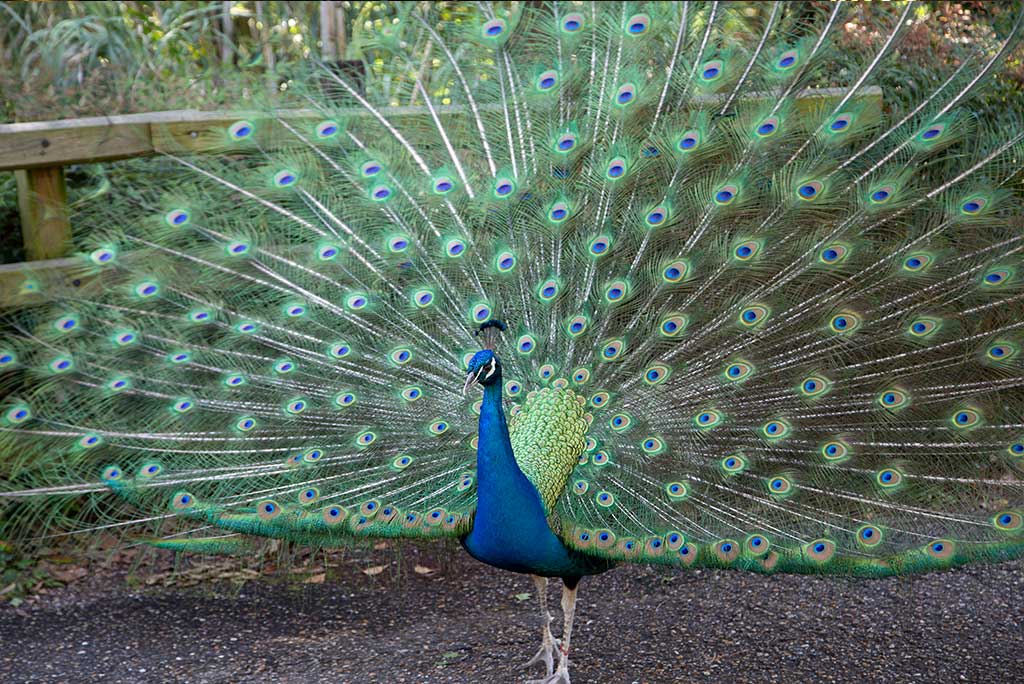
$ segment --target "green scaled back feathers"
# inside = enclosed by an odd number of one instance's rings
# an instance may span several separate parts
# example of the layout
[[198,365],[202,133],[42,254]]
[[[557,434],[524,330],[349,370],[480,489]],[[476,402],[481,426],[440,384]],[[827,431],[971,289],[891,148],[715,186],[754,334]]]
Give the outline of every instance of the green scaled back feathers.
[[[1018,167],[1024,128],[1012,112],[992,121],[969,114],[1019,38],[1021,14],[1006,35],[897,102],[887,94],[915,4],[871,7],[882,40],[858,52],[842,42],[847,3],[636,3],[460,4],[457,24],[442,6],[407,8],[374,49],[367,92],[326,68],[305,79],[311,116],[252,115],[224,130],[225,157],[167,154],[177,173],[136,180],[75,218],[82,276],[97,285],[81,292],[26,275],[40,303],[13,314],[0,345],[3,538],[113,527],[173,549],[237,551],[248,534],[332,547],[367,537],[458,537],[471,528],[476,498],[477,399],[459,393],[478,324],[497,317],[510,324],[497,341],[515,455],[541,496],[553,528],[567,545],[596,556],[673,565],[876,576],[1015,557],[1024,552],[1024,240]],[[424,71],[420,52],[429,42],[435,62]]]
[[517,464],[539,492],[546,512],[550,513],[565,490],[567,480],[583,453],[586,443],[584,437],[588,427],[583,410],[585,398],[561,386],[565,383],[564,379],[553,383],[553,388],[545,388],[527,397],[520,410],[516,410],[510,424],[510,437]]

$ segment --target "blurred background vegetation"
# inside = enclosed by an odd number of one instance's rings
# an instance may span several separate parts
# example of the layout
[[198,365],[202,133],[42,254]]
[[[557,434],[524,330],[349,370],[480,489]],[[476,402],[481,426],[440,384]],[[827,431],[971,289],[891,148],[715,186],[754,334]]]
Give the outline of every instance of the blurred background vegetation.
[[[421,3],[366,1],[322,2],[272,0],[256,1],[168,1],[0,2],[0,104],[3,121],[29,121],[173,109],[238,107],[266,95],[285,99],[296,65],[312,56],[328,61],[355,60],[382,66],[381,38]],[[905,82],[923,82],[943,64],[956,63],[966,50],[993,46],[1011,25],[1019,3],[1014,0],[961,2],[919,1],[909,34],[900,47]],[[875,2],[854,2],[840,36],[844,50],[874,51],[884,36],[879,29],[891,20],[894,2],[883,13]],[[1001,95],[1020,94],[1024,69],[1019,52],[1002,79]],[[449,21],[462,21],[475,11],[470,3],[452,3],[443,14]],[[422,46],[427,75],[443,65],[427,44]],[[385,101],[389,98],[387,79],[373,81]],[[747,3],[756,12],[757,3]]]
[[[291,82],[311,56],[329,62],[348,62],[346,70],[371,71],[367,83],[372,99],[385,105],[416,104],[385,67],[387,40],[395,39],[403,20],[420,2],[343,1],[321,2],[276,0],[236,1],[123,1],[0,2],[0,122],[18,122],[191,108],[214,109],[293,104]],[[882,76],[887,107],[899,108],[927,90],[969,51],[990,52],[1009,28],[1021,0],[997,2],[919,1],[907,38],[901,45],[898,66]],[[894,7],[881,12],[876,2],[851,2],[848,19],[839,35],[840,49],[867,54],[879,46]],[[23,259],[14,180],[12,173],[0,173],[0,264]],[[987,95],[983,108],[1024,110],[1024,51],[1018,49]],[[423,62],[419,76],[442,102],[454,88],[449,71],[426,40],[415,47]],[[97,164],[66,168],[70,203],[94,192],[104,174]],[[464,21],[476,10],[470,3],[451,3],[440,14],[446,21]],[[855,74],[825,73],[823,86],[847,84]],[[465,44],[458,48],[458,59],[487,58],[465,53],[480,49]],[[130,161],[141,169],[157,160]],[[747,12],[762,11],[757,3],[748,3]]]

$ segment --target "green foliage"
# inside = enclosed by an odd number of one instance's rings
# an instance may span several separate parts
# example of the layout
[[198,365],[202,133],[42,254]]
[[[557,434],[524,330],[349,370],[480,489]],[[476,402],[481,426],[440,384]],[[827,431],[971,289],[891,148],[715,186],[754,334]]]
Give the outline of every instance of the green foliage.
[[[1,84],[5,118],[21,121],[179,108],[217,108],[251,100],[258,91],[277,90],[281,81],[273,64],[266,64],[264,54],[270,54],[283,67],[305,58],[316,44],[311,23],[316,21],[316,3],[236,3],[228,20],[220,2],[175,2],[90,2],[6,3],[0,16],[3,53],[13,68],[4,68]],[[263,19],[257,19],[255,5],[259,5]],[[224,30],[229,20],[232,30],[230,35]],[[294,16],[292,4],[302,11]]]
[[[296,66],[308,57],[322,57],[320,2],[234,2],[231,11],[229,36],[221,2],[176,0],[159,2],[13,2],[0,5],[0,52],[9,66],[0,77],[4,118],[21,121],[191,107],[205,109],[237,105],[269,92],[278,96],[287,91]],[[430,85],[431,93],[443,99],[455,84],[447,62],[409,16],[423,2],[341,2],[345,20],[343,58],[363,61],[372,73],[387,79],[371,79],[371,88],[392,105],[414,102],[407,83],[414,73]],[[910,101],[932,86],[941,63],[955,63],[973,48],[989,51],[1009,28],[1014,16],[1012,4],[973,2],[919,2],[908,38],[901,43],[899,68],[890,71],[886,102]],[[839,37],[839,48],[854,54],[870,54],[884,37],[882,14],[869,3],[856,3]],[[1016,105],[1024,80],[1023,51],[1017,50],[986,96],[993,106]],[[438,21],[473,24],[478,10],[469,4],[450,3],[437,14]],[[488,57],[486,51],[469,42],[455,46],[456,55],[463,64]],[[409,69],[395,69],[395,46],[403,40],[413,40]],[[839,61],[835,69],[823,71],[818,85],[827,85],[843,75]],[[766,6],[752,4],[745,12],[747,18],[766,13]],[[737,28],[742,23],[738,13],[730,22]]]
[[[234,107],[271,98],[281,105],[289,103],[288,92],[298,68],[307,58],[360,60],[377,73],[392,69],[393,48],[410,32],[409,13],[418,3],[340,2],[344,27],[332,36],[334,54],[328,54],[321,40],[323,7],[318,2],[234,2],[227,17],[222,2],[176,0],[157,2],[90,2],[6,3],[0,6],[0,52],[11,67],[0,72],[3,118],[23,121],[172,109]],[[423,38],[416,38],[424,63],[417,70],[427,84],[436,77],[439,89],[450,85],[451,74]],[[373,80],[372,85],[387,99],[407,88],[408,73],[399,75],[393,85],[389,79]],[[442,21],[469,21],[475,14],[474,8],[464,5],[442,11]],[[458,47],[459,58],[467,57],[467,46]]]

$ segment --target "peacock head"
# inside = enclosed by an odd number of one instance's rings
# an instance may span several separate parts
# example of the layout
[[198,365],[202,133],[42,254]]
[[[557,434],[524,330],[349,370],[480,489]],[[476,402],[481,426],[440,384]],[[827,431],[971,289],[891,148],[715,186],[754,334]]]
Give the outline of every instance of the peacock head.
[[491,349],[485,349],[476,353],[471,359],[468,365],[468,373],[463,390],[463,395],[474,385],[479,384],[487,387],[501,382],[502,375],[500,361]]

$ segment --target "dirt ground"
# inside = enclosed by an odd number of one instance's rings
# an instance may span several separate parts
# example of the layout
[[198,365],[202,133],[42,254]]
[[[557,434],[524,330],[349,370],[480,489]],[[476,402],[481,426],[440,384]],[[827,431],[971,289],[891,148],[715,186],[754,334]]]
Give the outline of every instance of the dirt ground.
[[[328,572],[285,581],[257,577],[235,589],[224,581],[183,587],[187,582],[126,584],[124,571],[93,571],[67,588],[51,591],[19,607],[0,609],[0,682],[238,683],[349,682],[414,683],[521,682],[542,672],[519,670],[540,644],[534,587],[528,578],[488,568],[460,553],[448,560],[414,548],[399,553],[381,550],[349,555]],[[797,576],[765,577],[730,571],[683,572],[632,565],[582,583],[572,653],[572,683],[759,682],[1024,682],[1024,562],[966,568],[907,579],[860,581]],[[552,584],[550,598],[556,607],[559,588]]]

